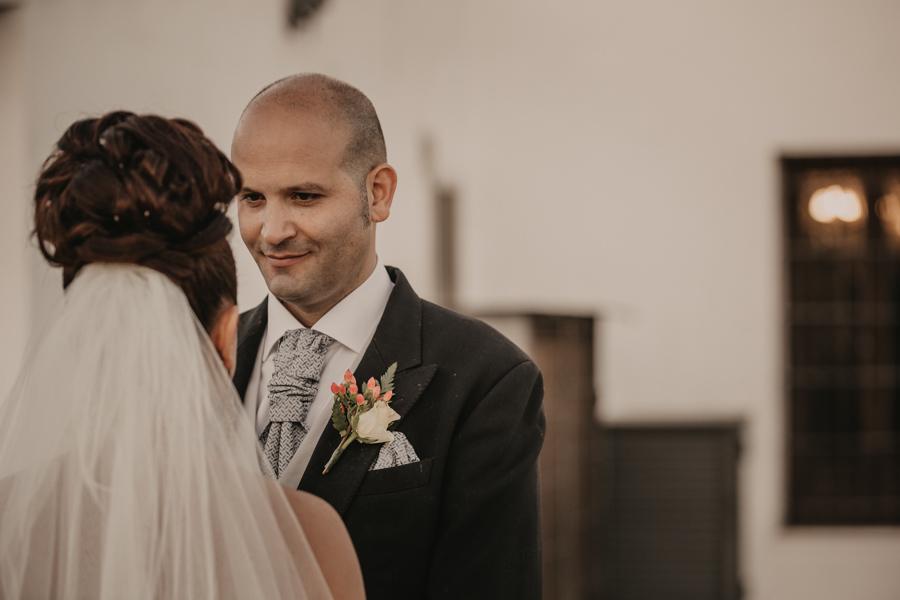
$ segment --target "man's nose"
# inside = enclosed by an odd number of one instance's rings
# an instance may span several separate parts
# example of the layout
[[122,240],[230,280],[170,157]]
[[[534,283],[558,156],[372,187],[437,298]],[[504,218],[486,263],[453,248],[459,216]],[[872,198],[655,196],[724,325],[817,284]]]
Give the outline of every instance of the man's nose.
[[298,230],[294,222],[292,221],[290,211],[280,202],[269,202],[266,206],[265,217],[262,230],[262,238],[265,243],[272,246],[276,246],[296,235]]

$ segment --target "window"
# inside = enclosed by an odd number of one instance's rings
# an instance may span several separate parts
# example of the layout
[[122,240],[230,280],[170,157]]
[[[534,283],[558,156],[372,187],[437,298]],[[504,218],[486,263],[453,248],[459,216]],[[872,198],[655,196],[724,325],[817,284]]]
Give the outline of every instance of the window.
[[787,288],[786,321],[787,337],[786,360],[789,480],[788,523],[798,525],[900,525],[900,156],[832,158],[782,158],[785,216]]

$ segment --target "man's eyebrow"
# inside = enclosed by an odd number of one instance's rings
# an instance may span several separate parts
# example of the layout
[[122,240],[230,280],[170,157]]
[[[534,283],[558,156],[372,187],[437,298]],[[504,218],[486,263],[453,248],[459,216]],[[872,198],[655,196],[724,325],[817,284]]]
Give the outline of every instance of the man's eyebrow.
[[290,186],[283,191],[290,192],[313,193],[324,193],[327,191],[325,187],[316,183],[309,182]]
[[[317,183],[307,182],[309,183],[304,183],[287,186],[279,191],[283,194],[295,192],[306,193],[316,193],[323,194],[327,192],[327,189],[323,186]],[[249,186],[243,186],[239,193],[262,193]]]

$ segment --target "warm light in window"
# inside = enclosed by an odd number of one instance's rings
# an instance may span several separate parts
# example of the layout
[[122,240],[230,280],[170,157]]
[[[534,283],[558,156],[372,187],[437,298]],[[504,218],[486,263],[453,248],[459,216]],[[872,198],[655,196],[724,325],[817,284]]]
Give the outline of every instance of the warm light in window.
[[829,223],[838,220],[850,223],[858,221],[863,217],[864,206],[860,197],[854,190],[836,184],[818,190],[812,194],[809,203],[809,212],[813,219],[822,223]]
[[896,237],[900,237],[900,196],[894,193],[888,193],[877,201],[875,209],[878,215],[881,219],[885,229],[888,233]]

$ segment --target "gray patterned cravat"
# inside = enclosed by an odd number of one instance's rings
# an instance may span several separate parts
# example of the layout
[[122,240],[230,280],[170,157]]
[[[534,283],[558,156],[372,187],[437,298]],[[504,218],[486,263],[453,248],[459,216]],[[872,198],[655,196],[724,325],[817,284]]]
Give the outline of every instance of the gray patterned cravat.
[[282,338],[274,362],[274,371],[268,386],[270,405],[269,423],[260,436],[260,441],[276,477],[280,477],[308,432],[306,418],[311,404],[315,398],[327,348],[333,340],[329,336],[310,329],[296,329],[287,331]]

